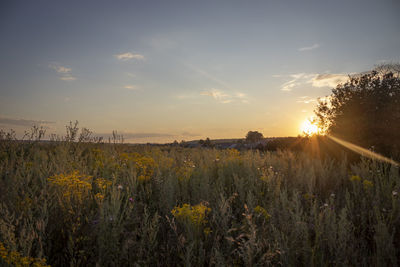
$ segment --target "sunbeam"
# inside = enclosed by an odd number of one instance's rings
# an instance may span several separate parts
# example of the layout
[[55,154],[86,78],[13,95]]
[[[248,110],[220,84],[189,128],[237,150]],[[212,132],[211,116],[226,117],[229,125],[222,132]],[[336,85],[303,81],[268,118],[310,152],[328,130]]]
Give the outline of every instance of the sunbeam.
[[336,137],[327,135],[327,137],[339,144],[363,156],[373,159],[385,162],[392,164],[399,167],[399,163],[393,160],[383,156],[379,154],[351,143],[340,139]]

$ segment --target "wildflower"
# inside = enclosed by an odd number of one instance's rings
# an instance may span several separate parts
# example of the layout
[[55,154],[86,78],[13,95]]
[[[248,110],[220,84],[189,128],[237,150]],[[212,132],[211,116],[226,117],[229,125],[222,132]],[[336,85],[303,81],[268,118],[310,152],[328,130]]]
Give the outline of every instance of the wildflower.
[[257,206],[254,208],[254,212],[255,212],[261,215],[266,219],[264,220],[268,220],[270,217],[270,216],[266,210],[262,207],[261,206]]
[[364,180],[363,183],[363,185],[365,189],[373,187],[373,183],[372,182],[368,180]]
[[333,193],[332,192],[330,196],[333,198],[335,197],[335,194]]
[[108,187],[112,185],[112,182],[103,178],[97,178],[95,181],[95,183],[99,189],[104,190],[108,188]]
[[60,174],[47,178],[51,185],[55,187],[62,192],[63,197],[69,199],[73,198],[79,201],[82,201],[84,197],[88,196],[89,191],[92,189],[92,176],[89,176],[81,174],[77,171],[73,171],[72,173],[66,174]]
[[206,206],[202,203],[199,204],[194,206],[192,206],[189,204],[184,204],[180,207],[176,206],[171,212],[174,217],[178,220],[186,222],[188,222],[193,225],[198,226],[203,225],[207,223],[206,217],[206,213],[210,212],[212,210]]
[[205,227],[203,231],[206,236],[207,236],[213,231],[208,227],[206,227],[206,229]]
[[120,186],[119,184],[117,188],[120,190],[124,189],[123,188],[123,187],[120,183]]
[[303,195],[304,199],[309,200],[313,199],[314,197],[315,199],[315,195],[307,193]]
[[396,191],[392,191],[392,195],[395,196],[397,196],[398,192]]
[[131,196],[129,199],[130,202],[133,202],[134,200]]
[[326,203],[324,203],[324,207],[328,207],[328,204]]
[[47,267],[45,259],[36,258],[28,257],[24,257],[17,251],[8,251],[7,249],[1,241],[0,244],[0,256],[2,260],[6,263],[7,263],[7,266],[28,266],[43,267]]
[[360,182],[361,181],[361,177],[357,175],[353,175],[350,177],[350,181],[355,182]]
[[96,193],[98,194],[95,194],[95,199],[101,201],[104,199],[104,195],[100,193]]

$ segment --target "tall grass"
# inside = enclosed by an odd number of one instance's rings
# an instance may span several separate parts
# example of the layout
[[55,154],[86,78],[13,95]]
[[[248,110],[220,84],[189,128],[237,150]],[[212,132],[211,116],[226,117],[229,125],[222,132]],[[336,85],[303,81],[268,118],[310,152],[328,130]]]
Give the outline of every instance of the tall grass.
[[11,135],[1,135],[0,148],[0,241],[4,249],[0,249],[0,264],[71,266],[240,266],[282,265],[287,266],[397,266],[400,259],[400,180],[398,167],[366,160],[349,167],[346,161],[320,160],[301,153],[244,151],[167,147],[133,146],[120,144],[92,143],[70,140],[47,142],[17,142]]

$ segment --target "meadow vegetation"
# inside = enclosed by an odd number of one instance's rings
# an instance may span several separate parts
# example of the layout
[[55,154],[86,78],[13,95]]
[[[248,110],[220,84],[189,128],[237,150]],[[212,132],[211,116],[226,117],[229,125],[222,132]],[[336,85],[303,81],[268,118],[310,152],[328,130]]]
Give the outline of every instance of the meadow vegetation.
[[41,142],[33,139],[23,142],[15,140],[12,134],[2,133],[0,144],[0,265],[31,266],[263,266],[273,265],[294,266],[397,266],[400,259],[400,180],[398,167],[365,159],[349,165],[344,156],[343,160],[321,159],[302,152],[244,150],[220,150],[208,148],[184,148],[177,146],[135,146],[116,143],[89,142],[72,140]]

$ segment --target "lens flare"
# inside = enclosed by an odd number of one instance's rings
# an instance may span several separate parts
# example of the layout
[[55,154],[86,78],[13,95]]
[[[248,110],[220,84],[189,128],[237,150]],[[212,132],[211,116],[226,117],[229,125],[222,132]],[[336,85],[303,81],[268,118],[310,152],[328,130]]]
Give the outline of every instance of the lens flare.
[[396,166],[400,166],[398,165],[400,164],[393,160],[383,156],[379,154],[351,143],[340,139],[336,137],[328,135],[328,138],[349,149],[363,156],[380,161],[386,162]]

